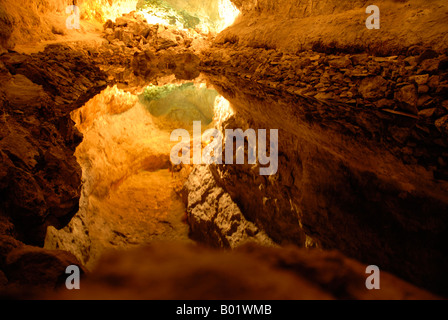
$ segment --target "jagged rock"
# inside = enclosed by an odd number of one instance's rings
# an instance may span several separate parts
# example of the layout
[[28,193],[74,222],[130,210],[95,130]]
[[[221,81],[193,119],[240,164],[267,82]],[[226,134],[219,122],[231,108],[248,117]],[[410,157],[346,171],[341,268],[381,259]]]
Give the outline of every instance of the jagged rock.
[[436,108],[428,108],[430,109],[426,109],[419,111],[418,115],[421,117],[428,118],[432,117],[435,113],[436,112]]
[[438,53],[435,51],[431,49],[427,49],[419,55],[417,59],[417,62],[420,63],[424,61],[424,60],[437,58],[438,57]]
[[178,44],[176,37],[173,33],[168,30],[164,30],[164,31],[157,33],[157,46],[158,50],[162,50],[171,47],[177,46]]
[[377,77],[370,78],[366,78],[362,80],[358,89],[359,93],[366,99],[378,99],[384,97],[384,95],[387,89],[387,82],[384,78],[380,76],[375,76]]
[[393,100],[385,99],[378,100],[380,101],[375,102],[375,106],[379,108],[390,108],[394,106],[394,102]]
[[448,115],[446,115],[436,121],[435,124],[438,130],[446,135],[448,135]]
[[114,30],[111,28],[106,28],[105,31],[105,35],[107,36],[112,35],[114,34]]
[[426,108],[432,104],[434,100],[428,95],[422,95],[424,96],[420,96],[417,102],[417,106],[419,109]]
[[[447,226],[447,221],[442,214],[448,206],[448,189],[445,181],[434,181],[433,173],[418,162],[441,155],[441,151],[432,139],[440,135],[425,126],[426,120],[419,123],[423,130],[416,128],[417,116],[394,109],[399,101],[390,96],[392,108],[385,112],[361,104],[352,107],[345,105],[319,103],[302,94],[292,96],[280,90],[268,95],[264,86],[252,86],[246,81],[230,75],[234,68],[229,66],[225,78],[220,75],[209,76],[211,82],[229,101],[237,114],[244,114],[251,122],[251,128],[279,128],[279,157],[278,174],[267,182],[242,166],[217,166],[215,177],[250,220],[255,222],[275,241],[291,242],[304,246],[309,242],[325,248],[343,248],[347,254],[371,261],[374,254],[376,260],[386,263],[397,274],[416,283],[443,291],[440,279],[445,279],[443,268],[436,267],[448,263],[442,250],[438,249],[438,240],[417,236],[418,230],[431,230],[441,236]],[[414,149],[410,159],[406,160],[400,150],[409,144]],[[420,272],[413,268],[402,268],[402,261],[413,261],[410,265],[418,264]],[[391,228],[383,232],[372,225],[380,225],[380,220]],[[440,222],[436,225],[426,225],[428,215]],[[379,237],[384,241],[382,245],[371,247]],[[413,238],[412,245],[398,239]],[[362,223],[361,232],[358,223],[366,218],[371,222]],[[225,128],[237,128],[246,126],[231,124]],[[376,169],[380,163],[389,173]],[[435,188],[443,193],[433,198]],[[432,261],[422,265],[422,256]],[[416,87],[412,84],[413,97],[417,96]],[[414,148],[418,142],[429,147]],[[369,248],[366,256],[359,247]],[[412,221],[408,220],[409,212],[413,212]],[[378,146],[376,138],[384,139]],[[429,278],[430,273],[440,275]],[[428,204],[436,206],[429,210]],[[400,171],[400,178],[394,177]],[[433,160],[431,165],[438,166]]]
[[417,93],[417,91],[414,85],[406,85],[401,88],[397,93],[396,91],[395,97],[398,101],[402,103],[401,105],[402,109],[406,110],[413,114],[418,114],[417,103],[418,98]]
[[127,26],[127,25],[130,20],[129,18],[125,17],[121,16],[123,17],[120,17],[116,18],[115,23],[116,26],[119,27],[123,27]]
[[316,99],[326,100],[330,100],[335,98],[335,94],[332,92],[319,92],[313,97]]
[[448,96],[448,81],[443,81],[445,82],[440,83],[436,90],[436,94],[438,94],[444,96],[444,97]]
[[238,207],[232,200],[228,193],[216,184],[214,177],[207,166],[196,166],[190,175],[182,190],[183,198],[187,208],[187,217],[193,238],[201,242],[218,247],[227,247],[234,248],[248,241],[252,241],[268,245],[273,245],[272,240],[262,231],[258,229],[256,225],[246,220],[246,219]]
[[442,107],[445,108],[448,112],[448,100],[444,100],[442,103]]
[[0,120],[0,133],[2,137],[0,144],[2,167],[6,174],[1,174],[0,191],[5,200],[0,207],[0,213],[8,217],[14,225],[14,235],[23,241],[32,244],[42,244],[45,236],[45,230],[48,225],[63,227],[77,211],[79,201],[81,170],[73,155],[74,150],[80,141],[80,137],[70,118],[69,112],[79,107],[105,85],[105,76],[81,53],[62,45],[51,45],[43,52],[28,56],[15,53],[3,54],[0,59],[10,74],[7,81],[1,82],[0,91],[9,102],[3,108],[4,117]]
[[418,94],[423,94],[428,93],[430,89],[429,88],[428,86],[424,85],[418,85],[418,91],[417,89]]
[[[328,58],[324,52],[310,52],[300,57],[302,64],[295,53],[301,40],[307,46],[314,44],[320,51],[355,50],[370,48],[374,51],[396,53],[422,39],[421,33],[402,37],[408,30],[400,25],[386,31],[384,46],[375,46],[384,33],[376,37],[365,37],[365,43],[359,44],[359,38],[347,39],[339,33],[322,38],[326,31],[309,24],[310,29],[294,25],[305,23],[309,17],[340,14],[340,1],[328,6],[313,6],[311,12],[304,1],[270,6],[267,0],[259,0],[256,7],[251,1],[235,1],[244,13],[238,26],[230,28],[219,37],[228,40],[224,51],[218,47],[205,54],[203,66],[211,66],[225,81],[221,88],[242,114],[260,125],[273,125],[284,130],[286,142],[282,142],[282,166],[278,175],[265,180],[248,173],[249,169],[226,169],[214,174],[229,193],[218,206],[232,209],[229,214],[222,214],[214,221],[219,230],[217,237],[230,243],[238,225],[229,223],[238,220],[234,203],[230,205],[230,198],[237,199],[245,214],[262,227],[279,242],[284,240],[302,245],[316,241],[327,247],[339,247],[350,254],[366,260],[373,256],[386,264],[388,268],[420,284],[438,288],[445,285],[446,255],[440,255],[446,233],[446,218],[438,213],[446,211],[444,175],[434,172],[440,183],[434,188],[432,175],[435,158],[437,167],[445,166],[444,155],[436,154],[447,145],[440,136],[421,123],[408,125],[409,113],[418,114],[415,105],[424,107],[439,104],[440,97],[447,93],[446,75],[442,72],[446,66],[446,60],[436,59],[435,51],[415,47],[408,50],[409,54],[420,54],[419,58],[369,58],[335,54]],[[12,53],[2,54],[0,68],[1,85],[6,84],[0,98],[12,101],[5,104],[6,116],[0,138],[1,148],[0,190],[5,201],[0,208],[0,231],[25,239],[29,237],[42,238],[35,230],[24,230],[22,225],[65,224],[77,207],[80,170],[73,165],[73,151],[80,139],[69,117],[69,112],[86,101],[101,84],[100,71],[89,67],[88,57],[49,51],[35,59]],[[165,30],[168,40],[177,44],[162,53],[140,55],[142,47],[134,51],[126,46],[137,46],[139,29],[135,14],[107,27],[119,29],[118,39],[113,39],[108,31],[111,44],[97,62],[103,66],[115,63],[128,71],[131,64],[130,52],[136,52],[135,65],[145,65],[141,73],[146,79],[174,71],[178,79],[190,79],[200,72],[195,54],[183,52],[188,47],[198,53],[208,43],[200,38],[183,39],[170,29]],[[233,73],[249,79],[256,66],[257,82],[263,84],[271,96],[280,97],[286,92],[283,70],[296,70],[288,74],[290,83],[310,90],[287,90],[298,94],[301,104],[284,103],[279,106],[261,92],[246,83],[232,87],[232,81],[224,78]],[[386,83],[380,90],[384,95],[374,97],[366,80],[358,95],[356,79],[380,74]],[[343,95],[339,87],[321,88],[318,93],[311,88],[322,79],[329,80],[324,69],[344,83]],[[327,95],[351,99],[356,108],[335,102],[331,105],[308,99],[300,94],[321,98]],[[416,72],[418,63],[422,63],[417,73],[436,74],[416,87],[405,82]],[[445,109],[438,108],[434,115],[438,129],[446,134]],[[370,106],[390,107],[397,100],[406,113],[394,110],[385,115]],[[403,157],[395,152],[397,145],[404,143],[414,149]],[[359,2],[347,15],[352,18],[364,13],[364,5]],[[443,45],[439,35],[423,40],[440,50]],[[293,27],[284,21],[275,21],[276,9],[295,22]],[[257,18],[250,31],[244,30],[245,20],[256,12]],[[111,80],[132,81],[126,76],[112,75],[113,70],[109,69]],[[238,185],[247,187],[247,195],[238,195]],[[144,38],[151,38],[155,33],[144,29]],[[21,90],[28,85],[31,89],[28,97]],[[350,71],[351,64],[365,64]],[[348,24],[344,32],[349,34],[353,25]],[[249,227],[244,231],[250,234],[258,232]],[[239,89],[249,91],[242,99]],[[361,98],[376,100],[368,105]],[[257,191],[258,187],[271,188],[265,192]],[[242,48],[232,49],[232,43],[239,44]],[[255,102],[253,96],[260,94],[260,100]],[[432,112],[428,109],[419,115],[427,115]],[[239,36],[237,28],[242,28],[243,36]],[[152,45],[141,42],[150,51]],[[447,25],[439,22],[442,32]],[[400,269],[403,260],[409,264]],[[269,27],[278,32],[267,33]],[[305,231],[316,240],[303,235]],[[21,142],[16,147],[11,140]],[[382,141],[380,149],[375,141]],[[292,104],[297,110],[288,110]]]
[[423,85],[427,83],[429,79],[429,75],[427,74],[423,75],[419,75],[412,78],[415,82],[416,83],[419,85]]
[[408,65],[412,67],[416,67],[418,64],[417,57],[413,56],[408,56],[410,57],[406,57],[404,60]]
[[431,74],[435,72],[439,69],[440,60],[438,59],[427,59],[422,62],[419,68],[418,74],[426,73],[431,73]]
[[351,60],[346,56],[338,58],[329,61],[329,65],[332,67],[340,69],[342,69],[346,68],[352,64]]
[[434,75],[430,77],[428,81],[428,86],[433,89],[438,87],[439,85],[439,76],[435,75]]
[[5,10],[2,5],[2,7],[0,7],[0,48],[12,49],[14,46],[14,42],[11,43],[10,39],[12,34],[14,30],[14,17],[10,16]]
[[109,28],[112,29],[113,29],[115,24],[114,23],[112,20],[108,19],[103,26],[104,31],[105,30]]
[[360,65],[365,64],[367,63],[369,59],[369,55],[365,53],[361,54],[356,54],[351,56],[351,59],[354,65]]

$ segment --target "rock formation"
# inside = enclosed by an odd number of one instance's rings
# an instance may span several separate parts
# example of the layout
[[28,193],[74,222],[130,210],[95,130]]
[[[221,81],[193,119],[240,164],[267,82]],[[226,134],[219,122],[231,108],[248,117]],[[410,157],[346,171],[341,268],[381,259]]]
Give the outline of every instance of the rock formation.
[[96,299],[100,297],[104,299],[146,299],[203,300],[226,299],[230,296],[237,300],[253,299],[258,300],[283,299],[287,300],[304,299],[308,300],[355,299],[365,300],[388,299],[437,299],[438,297],[415,287],[385,272],[382,276],[382,290],[369,291],[365,289],[365,267],[354,260],[345,257],[336,251],[326,252],[312,251],[293,247],[277,248],[259,247],[255,245],[247,244],[231,252],[216,251],[202,246],[169,243],[134,249],[119,254],[111,253],[103,257],[91,275],[83,283],[84,289],[77,291],[62,290],[45,297],[51,299]]
[[[282,299],[432,299],[447,295],[448,175],[448,25],[445,21],[448,7],[442,0],[376,1],[381,10],[381,31],[365,28],[365,1],[232,0],[241,13],[233,25],[218,34],[204,28],[188,29],[148,22],[135,1],[84,0],[79,3],[83,11],[81,30],[65,30],[65,1],[49,0],[38,6],[32,1],[14,7],[10,1],[0,0],[0,16],[0,198],[0,296],[8,298],[110,298],[183,299],[187,298]],[[279,163],[276,175],[260,176],[259,165],[218,165],[174,166],[169,162],[170,139],[167,122],[150,114],[138,98],[146,86],[205,82],[231,103],[232,114],[216,114],[213,124],[219,129],[279,129]],[[200,1],[168,1],[172,8],[190,10],[187,16],[206,15],[215,22],[222,1],[211,1],[201,9]],[[63,287],[66,265],[79,265],[84,273],[83,290],[69,293]],[[382,269],[382,291],[368,291],[365,286],[365,267],[374,264]],[[183,241],[174,245],[159,240]],[[30,49],[40,39],[43,46]],[[111,253],[104,253],[108,249],[122,249]]]
[[[65,226],[78,210],[81,185],[81,169],[73,154],[82,138],[70,117],[70,112],[78,108],[106,86],[105,75],[80,53],[62,45],[48,46],[44,52],[32,55],[19,54],[14,52],[3,54],[0,58],[2,79],[0,88],[2,116],[0,150],[2,163],[0,180],[2,204],[0,208],[2,243],[1,258],[2,262],[0,267],[8,280],[8,285],[12,285],[54,288],[60,276],[64,274],[66,264],[80,264],[71,254],[45,250],[37,247],[25,246],[21,243],[43,246],[47,226],[53,225],[58,228]],[[33,271],[42,272],[42,277],[33,281]]]

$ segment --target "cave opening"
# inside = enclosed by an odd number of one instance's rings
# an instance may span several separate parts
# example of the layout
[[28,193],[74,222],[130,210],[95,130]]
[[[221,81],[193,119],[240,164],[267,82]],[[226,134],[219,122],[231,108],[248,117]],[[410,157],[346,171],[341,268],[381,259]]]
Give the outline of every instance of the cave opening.
[[189,82],[176,80],[173,76],[154,82],[163,84],[145,86],[137,93],[127,92],[115,86],[108,87],[80,108],[72,112],[71,116],[83,138],[75,153],[76,158],[82,169],[82,187],[79,211],[68,225],[59,231],[53,227],[48,227],[44,248],[66,250],[72,253],[89,269],[93,267],[104,252],[113,248],[127,249],[158,241],[180,241],[188,243],[193,242],[189,237],[189,228],[186,218],[186,210],[179,191],[192,169],[188,166],[174,166],[170,159],[170,152],[175,142],[170,139],[171,132],[179,127],[192,132],[194,120],[204,124],[203,131],[216,125],[222,115],[218,114],[226,100],[214,90],[208,87],[204,79],[200,77]]

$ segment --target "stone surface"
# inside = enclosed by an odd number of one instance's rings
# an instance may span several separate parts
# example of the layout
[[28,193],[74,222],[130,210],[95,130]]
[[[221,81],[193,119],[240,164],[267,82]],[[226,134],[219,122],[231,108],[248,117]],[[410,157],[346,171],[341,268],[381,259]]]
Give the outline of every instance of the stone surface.
[[[3,270],[8,280],[7,286],[2,289],[7,292],[10,290],[21,290],[23,287],[30,291],[41,292],[41,293],[53,290],[65,285],[65,281],[67,276],[65,272],[68,266],[73,265],[80,267],[81,275],[86,272],[75,257],[70,253],[59,250],[47,250],[36,247],[28,246],[22,246],[12,250],[7,256],[5,266]],[[0,292],[1,295],[6,293]]]
[[445,115],[445,116],[439,119],[435,122],[435,124],[439,131],[440,131],[446,135],[444,136],[448,136],[448,115]]
[[408,85],[403,87],[397,92],[395,97],[398,101],[402,103],[401,108],[413,114],[417,114],[418,113],[417,104],[418,95],[417,97],[417,91],[414,85]]
[[385,272],[381,272],[381,290],[367,290],[365,286],[365,274],[366,266],[347,258],[335,251],[328,252],[315,250],[311,251],[294,247],[278,248],[269,248],[250,245],[246,245],[230,252],[217,251],[199,246],[172,244],[158,244],[125,252],[110,253],[104,256],[96,267],[83,281],[80,290],[61,290],[57,293],[43,297],[53,299],[166,299],[175,300],[230,299],[244,300],[283,299],[287,300],[304,299],[438,299],[438,297],[416,288]]
[[[209,75],[210,80],[222,95],[228,99],[240,119],[251,119],[251,128],[279,128],[279,171],[274,177],[263,177],[244,166],[217,166],[214,173],[219,185],[230,194],[248,220],[252,221],[277,243],[294,243],[301,246],[316,246],[326,248],[338,248],[348,255],[366,262],[377,261],[386,269],[422,286],[443,292],[447,280],[443,265],[447,265],[448,261],[441,244],[446,233],[447,221],[443,213],[448,209],[448,186],[444,180],[435,180],[436,173],[428,170],[429,164],[425,159],[442,157],[443,148],[437,149],[434,138],[429,139],[423,144],[432,143],[437,153],[428,158],[428,153],[422,152],[418,163],[414,160],[419,154],[413,151],[411,157],[396,147],[415,144],[415,150],[422,150],[421,143],[411,138],[418,135],[414,117],[400,123],[394,110],[388,118],[381,111],[334,103],[330,105],[306,96],[290,94],[260,85],[255,85],[230,74],[236,70],[229,67],[227,77]],[[432,128],[429,136],[444,138]],[[235,122],[226,128],[246,128]],[[443,164],[433,161],[435,168]]]
[[[448,5],[442,0],[429,3],[423,0],[411,0],[404,2],[396,1],[380,0],[375,3],[382,10],[381,21],[388,28],[381,28],[381,33],[373,33],[364,26],[367,18],[365,1],[359,0],[331,0],[321,1],[279,0],[274,4],[269,0],[233,0],[240,11],[242,16],[230,27],[221,32],[217,38],[220,43],[228,41],[237,42],[243,47],[248,46],[262,48],[279,48],[291,52],[321,48],[329,52],[333,52],[338,49],[353,52],[367,51],[384,55],[396,55],[400,52],[406,53],[408,48],[414,47],[414,51],[409,51],[418,55],[423,53],[426,47],[438,52],[443,51],[447,46],[445,35],[448,31],[448,26],[444,23]],[[431,30],[427,29],[427,24],[433,24]],[[424,57],[431,56],[426,53]]]
[[361,94],[363,98],[368,99],[377,99],[383,97],[384,97],[384,95],[387,90],[387,82],[384,78],[380,76],[375,76],[377,77],[370,78],[366,78],[362,80],[358,89],[359,93]]
[[109,21],[105,23],[103,36],[108,42],[97,48],[98,54],[95,58],[96,63],[108,73],[109,77],[130,87],[142,87],[150,81],[154,81],[161,77],[173,74],[180,80],[191,80],[199,76],[199,58],[200,52],[206,49],[210,44],[212,37],[207,34],[199,33],[192,29],[184,30],[169,26],[148,24],[141,15],[131,12],[120,17],[119,24]]
[[183,187],[182,193],[187,209],[187,220],[191,229],[191,235],[194,239],[211,246],[229,248],[234,248],[241,245],[246,242],[250,241],[266,245],[274,245],[271,239],[262,231],[246,219],[238,207],[232,200],[229,194],[225,192],[222,188],[218,186],[211,172],[208,167],[204,166],[196,166]]
[[106,250],[130,248],[162,240],[182,240],[188,242],[189,227],[185,222],[185,210],[182,201],[175,191],[177,184],[183,180],[170,171],[169,155],[172,144],[170,140],[170,127],[168,123],[153,116],[144,105],[139,102],[139,97],[114,87],[107,88],[89,101],[81,108],[71,113],[77,128],[83,135],[83,140],[76,150],[75,155],[83,170],[83,184],[80,202],[80,209],[67,226],[60,230],[49,226],[45,241],[45,248],[66,250],[72,253],[89,269],[93,267]]
[[0,92],[5,97],[1,102],[2,114],[0,132],[0,149],[3,169],[6,173],[1,176],[1,193],[4,200],[0,207],[1,215],[6,216],[15,227],[10,234],[30,244],[43,244],[46,227],[51,224],[60,227],[66,224],[77,211],[80,193],[80,168],[73,155],[74,150],[80,140],[79,134],[73,127],[69,112],[80,106],[105,85],[104,76],[99,70],[86,60],[82,53],[76,52],[65,46],[54,45],[49,47],[42,53],[28,56],[14,53],[3,54],[0,58],[4,66],[3,70],[4,77],[9,77],[9,81],[1,81]]
[[[73,251],[83,264],[95,261],[105,248],[127,247],[162,238],[184,236],[185,224],[180,219],[183,207],[161,192],[148,210],[145,183],[151,182],[152,188],[168,190],[170,181],[167,154],[143,157],[128,136],[116,128],[112,119],[133,108],[108,101],[109,108],[77,114],[78,120],[90,126],[104,112],[110,115],[106,130],[92,131],[95,138],[84,150],[84,166],[103,164],[106,170],[85,180],[85,190],[95,195],[87,205],[100,216],[93,228],[86,212],[80,212],[61,230],[77,210],[80,193],[80,169],[72,154],[81,139],[68,113],[83,105],[109,81],[136,91],[151,82],[174,73],[177,79],[194,79],[201,71],[209,74],[209,79],[231,103],[237,114],[223,125],[227,127],[280,128],[279,173],[271,177],[260,177],[255,166],[215,166],[195,169],[184,189],[188,214],[195,238],[215,246],[236,247],[247,241],[298,245],[304,247],[335,248],[366,263],[376,263],[416,284],[447,295],[446,261],[448,153],[446,96],[448,92],[446,46],[446,4],[443,0],[397,2],[379,1],[385,30],[375,34],[365,28],[358,32],[365,19],[365,1],[304,1],[234,0],[243,13],[237,23],[220,34],[210,48],[213,37],[201,32],[147,24],[140,14],[131,13],[105,24],[101,46],[77,42],[70,46],[51,45],[42,53],[28,56],[0,49],[0,104],[2,111],[0,131],[0,191],[3,200],[0,209],[0,284],[54,288],[65,264],[77,262],[65,253],[30,247],[13,238],[41,245],[48,225],[47,239],[51,247]],[[223,297],[216,284],[229,291],[244,287],[242,298],[278,297],[299,298],[377,298],[364,294],[364,270],[348,268],[340,254],[297,252],[284,249],[242,249],[229,258],[233,267],[227,272],[227,254],[206,249],[168,247],[129,252],[130,261],[120,255],[107,257],[91,281],[87,297],[112,295],[160,299],[160,290],[144,291],[162,274],[158,288],[166,288],[161,294],[166,297],[186,297],[178,288],[179,259],[186,262],[182,280],[189,292],[200,298],[207,292]],[[15,41],[54,39],[62,28],[56,24],[66,19],[60,15],[52,24],[46,15],[54,1],[44,2],[37,13],[34,2],[20,0],[0,11],[0,46],[11,48]],[[381,296],[394,298],[433,297],[410,289],[393,291],[403,286],[395,282]],[[95,0],[82,2],[87,14],[107,15]],[[104,143],[103,137],[130,146],[129,154],[118,153],[114,143]],[[106,279],[118,278],[128,282],[114,292]],[[144,123],[137,112],[130,119],[132,131]],[[219,279],[198,287],[193,275],[208,278]],[[127,180],[131,168],[142,170],[137,181]],[[261,289],[249,279],[252,273],[265,281]],[[170,209],[178,213],[176,221],[165,218]],[[33,20],[39,21],[41,28],[25,28]],[[43,275],[37,282],[31,270]],[[126,214],[137,217],[133,226]],[[158,202],[177,204],[160,208]],[[130,169],[121,164],[132,158]],[[236,268],[247,263],[251,271]],[[130,235],[128,229],[141,231]],[[156,271],[148,274],[145,267]]]

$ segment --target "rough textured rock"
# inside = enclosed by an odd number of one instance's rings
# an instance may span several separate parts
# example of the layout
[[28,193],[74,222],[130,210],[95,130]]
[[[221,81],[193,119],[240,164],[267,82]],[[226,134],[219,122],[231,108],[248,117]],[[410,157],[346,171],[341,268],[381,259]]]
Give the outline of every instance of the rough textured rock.
[[379,76],[373,77],[367,77],[362,80],[358,89],[358,91],[364,99],[373,99],[378,100],[384,97],[387,89],[387,81],[383,77]]
[[66,250],[74,254],[87,268],[91,268],[106,250],[134,247],[154,241],[174,239],[188,241],[188,226],[185,222],[185,211],[181,198],[172,190],[178,180],[169,171],[170,166],[169,157],[171,143],[169,130],[156,120],[136,96],[113,87],[108,87],[72,114],[76,127],[83,135],[83,140],[76,150],[75,155],[83,170],[83,184],[80,201],[80,209],[67,226],[59,231],[49,226],[45,241],[45,248]]
[[415,87],[415,85],[408,85],[403,87],[397,92],[396,97],[398,101],[402,103],[402,108],[412,114],[418,114],[417,103],[418,96],[417,95],[417,91]]
[[[0,295],[5,296],[12,292],[18,292],[14,294],[36,294],[36,292],[46,292],[51,291],[65,285],[65,280],[67,276],[65,272],[68,266],[73,265],[80,267],[80,274],[84,274],[85,270],[75,257],[70,253],[60,250],[46,250],[41,248],[30,246],[23,246],[14,249],[7,255],[5,265],[3,270],[8,280],[7,285],[0,291]],[[20,293],[24,289],[31,292]]]
[[28,56],[15,53],[4,54],[0,57],[3,80],[0,85],[2,114],[0,132],[0,151],[2,163],[1,190],[2,203],[0,209],[0,215],[15,226],[8,233],[29,244],[43,244],[47,225],[54,225],[59,228],[65,225],[77,211],[80,193],[80,168],[73,155],[75,148],[81,139],[79,133],[74,128],[69,113],[80,106],[97,92],[106,84],[104,75],[86,59],[83,53],[73,51],[67,47],[59,45],[50,46],[42,53]]
[[[218,182],[231,196],[248,219],[264,230],[276,242],[292,242],[302,246],[309,242],[325,248],[338,248],[348,255],[370,264],[373,260],[384,268],[423,286],[443,291],[448,280],[444,271],[448,262],[445,247],[447,230],[448,188],[446,181],[438,179],[435,172],[430,172],[431,164],[417,159],[418,153],[407,152],[406,147],[396,140],[414,133],[415,121],[404,121],[399,116],[387,115],[373,109],[350,107],[344,104],[328,104],[309,97],[291,94],[243,81],[237,77],[209,76],[212,83],[231,103],[239,119],[251,119],[250,128],[279,128],[279,172],[273,177],[260,177],[257,171],[250,171],[244,166],[217,166],[215,176]],[[443,157],[446,149],[440,148],[438,152]],[[240,124],[234,123],[228,128],[239,128]]]
[[440,131],[446,135],[448,135],[448,115],[445,115],[436,121],[435,124],[439,131]]
[[[417,62],[419,55],[405,56],[378,57],[366,54],[329,54],[313,51],[304,51],[296,54],[285,53],[280,50],[242,47],[235,44],[228,44],[222,45],[216,43],[211,48],[205,50],[201,63],[201,70],[208,73],[219,74],[227,74],[240,77],[275,89],[279,89],[300,95],[311,96],[321,100],[333,100],[367,108],[378,108],[388,113],[395,112],[407,117],[416,118],[419,111],[431,108],[438,108],[436,112],[431,119],[425,119],[420,125],[426,127],[425,131],[434,129],[434,122],[428,124],[428,120],[436,121],[437,117],[447,113],[442,104],[447,97],[440,85],[446,85],[448,73],[446,68],[440,68],[432,74],[419,72],[421,63],[410,67],[408,58],[412,58]],[[331,63],[340,60],[350,60],[351,64],[341,66]],[[446,54],[440,54],[433,60],[442,61],[446,59]],[[426,90],[421,90],[424,85]]]
[[216,251],[195,245],[165,243],[123,252],[112,253],[104,256],[93,272],[87,275],[81,286],[81,290],[61,290],[57,293],[46,297],[52,299],[177,299],[183,300],[210,299],[323,299],[436,299],[438,297],[416,288],[385,272],[381,273],[381,290],[367,290],[365,286],[365,274],[366,266],[345,257],[337,252],[311,251],[294,247],[278,248],[270,248],[246,245],[231,252]]
[[[200,76],[199,59],[200,52],[208,47],[213,37],[207,34],[199,33],[192,29],[184,30],[157,24],[148,24],[141,14],[134,12],[121,16],[116,23],[109,19],[103,26],[104,31],[102,34],[103,38],[108,41],[94,47],[89,46],[85,48],[99,67],[108,74],[109,81],[118,83],[122,87],[139,90],[150,82],[156,82],[162,77],[174,74],[178,80],[191,80]],[[75,44],[79,48],[80,44]]]
[[8,255],[11,251],[15,249],[23,246],[24,244],[17,240],[9,236],[1,235],[0,236],[0,269],[4,269],[6,265],[6,259]]
[[[374,3],[380,8],[381,18],[380,33],[375,30],[368,30],[365,25],[368,15],[365,8],[370,4],[363,0],[329,0],[325,1],[289,0],[272,1],[268,0],[235,0],[234,2],[242,14],[232,26],[221,32],[217,41],[221,43],[228,42],[236,43],[240,46],[264,48],[275,48],[293,52],[315,48],[324,48],[330,52],[339,49],[351,52],[360,52],[364,51],[389,55],[400,53],[415,45],[425,45],[437,51],[445,50],[448,46],[447,39],[448,26],[445,22],[448,7],[445,1],[439,0],[429,2],[422,0],[392,1],[386,0],[379,0]],[[429,30],[428,25],[434,26]]]
[[[247,240],[266,242],[268,238],[280,244],[292,243],[306,247],[337,248],[347,255],[369,264],[373,263],[418,285],[446,294],[448,259],[446,255],[448,198],[447,107],[448,81],[446,3],[441,0],[377,1],[383,13],[381,33],[365,29],[365,1],[304,1],[234,0],[243,13],[236,24],[219,35],[213,48],[207,49],[211,38],[206,34],[147,24],[141,16],[132,13],[104,24],[104,45],[86,49],[78,42],[73,47],[51,46],[43,53],[30,56],[9,52],[0,57],[0,100],[2,111],[0,134],[0,232],[4,235],[0,241],[0,285],[33,286],[33,269],[44,275],[37,284],[51,289],[57,284],[63,266],[77,261],[60,251],[49,251],[25,246],[11,237],[30,243],[42,244],[46,226],[63,227],[78,209],[80,170],[72,155],[80,140],[68,113],[81,106],[104,86],[105,74],[93,66],[93,61],[115,82],[135,88],[173,72],[178,79],[192,79],[202,71],[210,73],[210,80],[233,105],[237,115],[223,125],[228,128],[280,128],[279,173],[271,177],[262,177],[250,166],[211,166],[209,172],[196,169],[185,188],[189,219],[196,238],[217,246],[234,247]],[[91,281],[88,296],[111,294],[109,278],[128,283],[116,296],[155,298],[203,298],[209,290],[219,298],[242,286],[241,298],[377,298],[365,293],[363,268],[348,268],[339,254],[280,251],[243,249],[234,256],[203,249],[165,247],[131,252],[130,260],[117,256],[107,257]],[[159,218],[155,224],[143,205],[129,211],[124,201],[106,199],[109,194],[145,205],[144,180],[139,180],[138,190],[125,184],[127,176],[118,167],[93,177],[86,189],[99,196],[88,204],[106,213],[93,230],[87,227],[88,216],[81,211],[62,232],[49,227],[48,240],[54,248],[64,248],[76,253],[83,263],[106,247],[126,247],[160,237],[158,232],[181,225],[165,219],[166,207],[159,210],[158,201],[170,202],[160,194],[150,212]],[[0,45],[11,49],[15,41],[50,39],[64,32],[57,24],[66,20],[63,14],[53,24],[47,12],[51,6],[66,5],[61,1],[48,1],[30,11],[20,0],[4,10],[0,7]],[[135,168],[142,169],[142,176],[169,180],[167,157],[141,158],[137,151]],[[406,285],[392,281],[388,290],[377,293],[390,298],[433,297],[411,289],[393,291]],[[151,230],[134,235],[127,233],[126,214],[136,215],[141,223],[136,228]],[[87,164],[111,160],[109,156],[99,157],[93,152],[85,159]],[[110,115],[124,114],[128,106],[111,106]],[[113,145],[97,144],[106,155],[114,154]],[[155,280],[164,291],[143,291]],[[262,286],[252,282],[252,272],[265,281]],[[96,8],[107,0],[84,1]],[[197,277],[216,279],[197,286]],[[179,281],[188,289],[188,295],[177,290]],[[188,268],[178,271],[179,256]],[[166,189],[169,185],[153,183],[152,188]],[[226,292],[213,291],[214,286],[221,286]],[[167,170],[153,175],[155,168]],[[195,177],[210,183],[197,183]],[[242,271],[238,265],[250,266]],[[98,11],[100,20],[106,15]]]
[[[216,166],[214,173],[219,185],[228,192],[247,218],[263,229],[274,241],[341,249],[346,254],[366,262],[377,261],[385,268],[419,285],[446,293],[448,279],[444,270],[448,264],[446,253],[447,219],[443,212],[448,210],[447,161],[446,110],[443,106],[446,96],[446,24],[443,17],[447,5],[437,1],[437,8],[422,1],[389,2],[384,0],[376,3],[381,9],[382,32],[373,33],[365,28],[365,1],[338,1],[331,5],[326,1],[233,1],[243,13],[236,23],[218,36],[213,47],[205,52],[201,66],[210,76],[210,80],[231,103],[239,119],[247,119],[251,128],[279,128],[279,174],[265,181],[243,166]],[[421,26],[403,24],[403,17],[415,17],[420,12],[419,24],[432,19],[435,26],[430,34]],[[404,6],[413,7],[403,11]]]
[[205,244],[217,247],[232,248],[239,246],[248,241],[255,242],[266,245],[273,245],[272,240],[262,231],[246,219],[238,207],[232,200],[229,194],[225,192],[222,188],[218,186],[208,166],[196,166],[183,187],[182,193],[187,209],[187,220],[191,230],[191,236],[195,239]]

